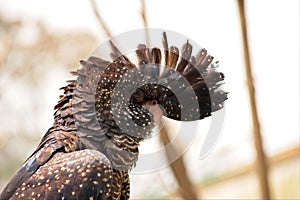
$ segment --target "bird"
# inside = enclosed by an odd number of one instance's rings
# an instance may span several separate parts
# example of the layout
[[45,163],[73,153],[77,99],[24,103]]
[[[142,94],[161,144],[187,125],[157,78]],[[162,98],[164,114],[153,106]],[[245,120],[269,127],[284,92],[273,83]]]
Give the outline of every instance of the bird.
[[36,149],[22,165],[0,194],[0,199],[130,199],[130,182],[129,173],[136,164],[139,153],[138,149],[140,142],[151,137],[152,130],[164,117],[180,121],[191,121],[200,120],[223,108],[228,94],[223,89],[225,75],[217,70],[218,62],[213,61],[213,56],[209,55],[206,49],[200,49],[197,54],[193,55],[193,46],[187,41],[180,50],[175,46],[169,46],[166,33],[162,32],[162,48],[150,47],[144,44],[138,44],[135,50],[136,62],[132,62],[128,57],[119,50],[113,42],[109,41],[111,47],[110,60],[105,60],[96,56],[92,56],[85,60],[80,60],[80,68],[71,72],[75,79],[67,81],[67,86],[62,87],[63,93],[55,107],[53,126],[45,133]]

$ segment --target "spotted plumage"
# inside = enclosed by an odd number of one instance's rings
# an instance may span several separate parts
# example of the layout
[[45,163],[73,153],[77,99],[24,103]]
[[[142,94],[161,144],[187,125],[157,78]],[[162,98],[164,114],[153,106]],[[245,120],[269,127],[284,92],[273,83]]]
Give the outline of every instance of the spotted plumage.
[[108,159],[104,155],[98,151],[92,150],[83,150],[70,153],[59,152],[53,155],[53,156],[50,160],[40,167],[25,181],[21,185],[15,192],[12,197],[12,199],[33,198],[40,199],[83,199],[88,197],[95,199],[99,198],[103,199],[109,197],[113,181],[112,176],[113,170]]
[[141,141],[151,136],[151,131],[163,115],[172,119],[184,121],[199,120],[209,116],[213,112],[222,108],[227,95],[220,87],[225,76],[216,70],[216,63],[212,62],[213,58],[204,48],[196,55],[192,56],[192,45],[188,43],[184,44],[180,54],[177,47],[168,45],[166,34],[163,33],[163,49],[155,48],[149,48],[143,44],[138,45],[136,52],[138,63],[134,64],[111,43],[112,51],[111,55],[112,61],[107,61],[93,56],[85,60],[80,61],[81,68],[71,73],[78,78],[69,81],[67,86],[61,88],[64,92],[55,108],[54,123],[44,136],[37,148],[21,167],[1,193],[0,199],[18,199],[23,198],[42,199],[128,199],[130,191],[129,178],[128,172],[135,166],[138,158],[138,146]]

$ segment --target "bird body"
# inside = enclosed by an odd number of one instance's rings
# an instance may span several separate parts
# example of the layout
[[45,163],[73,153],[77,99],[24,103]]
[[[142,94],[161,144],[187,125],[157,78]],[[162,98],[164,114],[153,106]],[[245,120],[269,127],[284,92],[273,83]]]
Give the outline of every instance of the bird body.
[[150,137],[152,129],[159,121],[163,115],[172,119],[184,121],[200,120],[211,115],[211,113],[222,108],[228,94],[220,89],[224,75],[216,70],[212,62],[213,58],[203,48],[196,56],[192,56],[192,47],[188,42],[184,44],[180,55],[177,47],[168,47],[167,37],[164,32],[163,37],[164,50],[157,48],[149,48],[142,44],[138,45],[136,52],[138,62],[137,67],[111,43],[112,51],[111,55],[112,61],[108,61],[93,56],[85,60],[80,61],[81,68],[72,73],[78,79],[69,81],[67,86],[61,88],[64,93],[55,107],[54,124],[46,133],[35,151],[24,163],[0,194],[0,199],[102,199],[129,199],[130,188],[128,172],[135,166],[138,158],[138,146],[141,141]]

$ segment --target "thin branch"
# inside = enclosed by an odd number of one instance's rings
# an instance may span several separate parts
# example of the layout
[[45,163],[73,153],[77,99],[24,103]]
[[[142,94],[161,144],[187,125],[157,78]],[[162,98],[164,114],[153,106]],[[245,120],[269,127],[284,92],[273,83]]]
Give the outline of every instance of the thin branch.
[[[198,199],[193,187],[193,185],[189,179],[182,155],[179,158],[170,164],[170,166],[176,179],[179,186],[180,195],[185,199]],[[168,161],[171,161],[173,156],[177,154],[177,151],[173,144],[170,141],[170,139],[168,133],[165,128],[163,128],[160,133],[160,137],[164,145],[165,146],[169,145],[169,148],[165,150]]]
[[147,31],[148,25],[148,20],[147,22],[146,12],[147,8],[146,7],[145,0],[141,0],[141,15],[144,26],[146,29],[145,28],[146,42],[148,47],[150,45],[149,34],[148,29]]
[[96,1],[94,0],[90,0],[90,3],[93,9],[94,14],[97,20],[100,27],[104,32],[107,38],[110,38],[112,35],[110,30],[107,25],[105,21],[100,14],[97,8]]
[[262,196],[263,199],[270,199],[269,185],[268,180],[268,170],[266,162],[266,158],[265,153],[263,147],[263,140],[261,135],[260,126],[257,109],[255,95],[255,89],[252,75],[250,57],[249,49],[248,45],[247,28],[245,13],[244,6],[244,0],[237,0],[239,10],[241,27],[243,42],[244,59],[248,90],[250,101],[250,105],[252,114],[253,132],[254,140],[257,154],[257,158],[256,163],[259,176],[260,183]]

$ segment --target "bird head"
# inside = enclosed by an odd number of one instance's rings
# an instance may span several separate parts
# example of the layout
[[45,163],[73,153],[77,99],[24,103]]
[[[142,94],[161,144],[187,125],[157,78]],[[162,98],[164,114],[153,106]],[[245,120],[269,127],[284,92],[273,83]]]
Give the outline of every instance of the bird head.
[[[155,48],[150,48],[143,44],[138,45],[135,52],[137,57],[138,63],[135,64],[119,51],[117,47],[110,41],[112,52],[110,55],[113,61],[107,61],[97,57],[92,56],[86,60],[81,61],[81,68],[74,73],[79,76],[74,86],[78,92],[74,92],[73,103],[75,109],[74,116],[78,115],[77,119],[89,118],[96,118],[100,125],[113,130],[112,132],[116,134],[125,134],[136,138],[143,139],[149,137],[154,126],[157,125],[163,116],[176,120],[185,121],[199,120],[209,116],[214,112],[222,108],[228,94],[219,87],[223,84],[224,75],[216,70],[218,64],[213,62],[213,57],[209,55],[205,49],[201,49],[196,55],[192,55],[192,45],[188,42],[182,46],[181,53],[176,46],[169,47],[166,35],[167,34],[163,33],[163,49]],[[76,105],[83,111],[78,113]],[[90,121],[84,123],[90,125],[95,123]],[[96,125],[92,129],[97,130]],[[91,114],[94,108],[95,113]],[[89,105],[93,108],[89,110]]]

